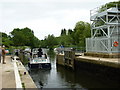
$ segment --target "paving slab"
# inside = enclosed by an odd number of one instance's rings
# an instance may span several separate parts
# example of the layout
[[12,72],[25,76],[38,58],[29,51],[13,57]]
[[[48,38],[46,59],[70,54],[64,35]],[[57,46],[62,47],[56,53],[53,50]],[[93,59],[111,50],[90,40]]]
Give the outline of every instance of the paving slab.
[[[18,86],[16,82],[18,81],[16,77],[16,73],[15,72],[17,67],[18,72],[17,75],[18,76],[23,80],[19,80],[21,81],[25,84],[25,88],[36,88],[37,89],[36,85],[35,84],[27,71],[20,61],[11,60],[11,56],[6,56],[5,60],[6,64],[4,64],[0,63],[0,90],[4,88],[7,89],[9,88],[14,89],[18,87],[16,86]],[[22,74],[25,72],[27,72],[27,74],[25,75]],[[21,72],[22,78],[20,75]],[[15,69],[15,65],[16,63],[16,67]]]
[[2,88],[16,88],[15,80],[14,69],[13,63],[11,61],[11,56],[6,56],[5,60],[6,62],[6,64],[0,64],[1,69],[0,70],[1,73],[2,71],[1,75],[2,81],[1,79],[2,83],[1,81],[2,85],[1,84]]
[[0,90],[2,89],[2,64],[0,62]]

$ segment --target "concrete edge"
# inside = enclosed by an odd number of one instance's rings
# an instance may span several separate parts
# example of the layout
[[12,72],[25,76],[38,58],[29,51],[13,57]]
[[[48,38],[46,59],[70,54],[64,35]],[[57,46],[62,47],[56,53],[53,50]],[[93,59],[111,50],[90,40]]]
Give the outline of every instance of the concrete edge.
[[16,88],[22,88],[22,85],[20,77],[18,70],[18,68],[16,62],[18,61],[14,60],[13,62],[14,68],[15,80],[16,84]]

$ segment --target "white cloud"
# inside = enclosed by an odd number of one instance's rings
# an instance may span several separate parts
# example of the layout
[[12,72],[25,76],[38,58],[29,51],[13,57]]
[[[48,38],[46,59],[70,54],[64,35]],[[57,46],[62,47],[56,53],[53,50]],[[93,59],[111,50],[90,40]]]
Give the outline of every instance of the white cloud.
[[89,22],[90,14],[89,14],[91,9],[95,8],[106,3],[113,1],[114,0],[58,0],[19,0],[1,0],[0,9],[1,14],[2,12],[2,16],[0,13],[0,21],[3,21],[1,22],[0,23],[0,30],[6,31],[6,33],[10,32],[15,28],[22,28],[27,27],[33,30],[36,36],[40,39],[42,39],[49,34],[53,34],[56,36],[60,35],[60,32],[62,28],[64,28],[69,29],[69,28],[73,29],[77,21],[84,21]]

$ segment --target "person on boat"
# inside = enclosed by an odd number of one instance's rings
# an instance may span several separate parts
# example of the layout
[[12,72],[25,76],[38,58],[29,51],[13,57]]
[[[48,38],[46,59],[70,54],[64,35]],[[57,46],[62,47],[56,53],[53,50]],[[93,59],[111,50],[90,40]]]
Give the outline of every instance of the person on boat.
[[38,57],[42,57],[43,53],[41,48],[39,48],[38,51]]
[[47,55],[45,54],[43,54],[42,57],[46,59],[47,59]]
[[45,59],[47,59],[47,55],[45,53],[44,56],[45,54]]
[[16,56],[18,56],[18,50],[16,50],[15,53]]

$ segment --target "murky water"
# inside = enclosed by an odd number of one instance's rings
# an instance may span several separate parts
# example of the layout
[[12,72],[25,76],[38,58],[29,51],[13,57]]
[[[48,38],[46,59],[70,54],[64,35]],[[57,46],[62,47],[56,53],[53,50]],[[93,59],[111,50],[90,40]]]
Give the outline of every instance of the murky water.
[[77,88],[81,89],[82,87],[82,89],[95,88],[102,88],[117,87],[118,85],[117,81],[110,81],[105,79],[107,78],[100,78],[93,74],[87,71],[73,71],[69,69],[67,69],[64,67],[57,65],[56,66],[56,61],[54,52],[48,52],[51,62],[52,66],[51,70],[32,70],[30,73],[31,76],[38,88],[42,88],[40,87],[47,88],[73,88],[71,89]]

